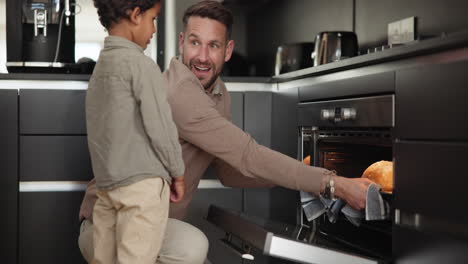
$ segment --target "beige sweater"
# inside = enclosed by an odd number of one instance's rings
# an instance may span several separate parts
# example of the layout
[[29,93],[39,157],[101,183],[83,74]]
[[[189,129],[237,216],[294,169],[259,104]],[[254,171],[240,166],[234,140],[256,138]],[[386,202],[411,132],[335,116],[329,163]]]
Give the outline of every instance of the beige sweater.
[[[326,169],[308,166],[294,159],[260,145],[249,135],[230,122],[230,99],[229,94],[223,82],[219,79],[215,82],[212,93],[206,92],[197,78],[178,59],[173,59],[168,70],[164,73],[169,85],[168,99],[171,106],[174,120],[178,129],[184,162],[186,166],[186,194],[182,202],[171,204],[170,217],[183,218],[183,217],[201,178],[210,164],[214,162],[217,172],[217,177],[225,184],[230,186],[243,187],[267,186],[271,183],[293,189],[316,193],[320,192],[320,184]],[[89,216],[94,202],[93,185],[91,182],[82,206],[81,216]]]

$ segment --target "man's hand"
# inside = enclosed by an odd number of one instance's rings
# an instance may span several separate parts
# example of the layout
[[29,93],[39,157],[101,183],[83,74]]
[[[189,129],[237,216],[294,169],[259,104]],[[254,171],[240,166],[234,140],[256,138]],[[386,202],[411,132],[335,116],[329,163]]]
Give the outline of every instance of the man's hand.
[[184,176],[179,176],[181,177],[176,177],[172,179],[170,201],[176,203],[176,202],[180,202],[183,198],[185,193],[185,185]]
[[335,193],[337,196],[343,199],[353,208],[357,210],[361,210],[365,208],[366,204],[366,200],[367,190],[372,181],[366,178],[348,178],[337,176],[333,176],[336,188]]

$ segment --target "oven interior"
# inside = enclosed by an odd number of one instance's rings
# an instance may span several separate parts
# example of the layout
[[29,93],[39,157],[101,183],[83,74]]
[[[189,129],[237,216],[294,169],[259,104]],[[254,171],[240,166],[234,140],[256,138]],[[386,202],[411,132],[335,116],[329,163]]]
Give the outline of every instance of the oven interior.
[[[338,175],[352,178],[361,176],[365,169],[373,163],[382,160],[391,161],[393,155],[391,130],[387,128],[331,128],[301,127],[301,134],[302,144],[300,154],[302,160],[310,154],[312,165],[336,171]],[[380,221],[362,221],[360,226],[356,226],[349,221],[341,214],[336,223],[331,223],[325,214],[310,222],[309,222],[303,213],[301,223],[304,228],[298,239],[322,246],[333,248],[347,252],[379,259],[383,261],[391,259],[392,251],[392,219]],[[391,195],[383,198],[391,204]]]

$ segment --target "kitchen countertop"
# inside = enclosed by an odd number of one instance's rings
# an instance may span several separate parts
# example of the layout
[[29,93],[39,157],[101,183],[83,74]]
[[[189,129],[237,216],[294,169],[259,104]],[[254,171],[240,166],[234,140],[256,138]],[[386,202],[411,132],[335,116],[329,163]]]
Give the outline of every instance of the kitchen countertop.
[[[317,76],[340,71],[371,65],[408,58],[421,55],[428,54],[453,48],[468,46],[468,30],[462,32],[452,33],[439,37],[417,41],[403,45],[367,54],[361,55],[340,61],[317,66],[278,75],[271,77],[223,77],[224,82],[239,83],[273,83],[284,82],[309,77]],[[88,81],[90,76],[86,74],[46,74],[24,73],[13,73],[9,74],[0,74],[0,80],[53,80],[76,81]]]

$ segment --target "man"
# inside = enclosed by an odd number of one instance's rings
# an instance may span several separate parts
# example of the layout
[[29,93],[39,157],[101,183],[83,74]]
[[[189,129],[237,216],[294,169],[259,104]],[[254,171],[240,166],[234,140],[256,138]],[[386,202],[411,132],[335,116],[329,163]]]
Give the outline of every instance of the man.
[[[334,195],[346,200],[349,205],[357,209],[364,208],[367,188],[370,183],[368,179],[350,179],[337,176],[326,169],[308,166],[296,160],[257,144],[250,136],[230,122],[230,97],[224,84],[219,77],[225,62],[230,59],[235,43],[230,37],[233,20],[231,13],[216,1],[202,1],[188,8],[183,16],[184,30],[179,36],[179,47],[180,57],[172,60],[169,68],[164,74],[168,82],[168,98],[179,134],[186,171],[185,175],[186,185],[185,196],[181,202],[171,204],[170,217],[179,219],[183,219],[186,210],[197,188],[200,179],[210,164],[214,163],[219,180],[225,185],[232,187],[253,187],[279,185],[288,188],[310,192],[317,194],[322,193],[330,184],[335,186]],[[200,245],[177,238],[176,230],[170,230],[170,224],[173,219],[168,222],[168,228],[161,254],[177,254],[181,250],[188,250],[190,256],[193,248]],[[94,184],[90,183],[80,211],[80,217],[91,218],[94,201],[92,190]],[[192,235],[180,234],[200,241],[204,241],[195,230]],[[84,254],[83,245],[89,245],[90,241],[85,242],[80,235],[80,247]],[[201,263],[189,260],[178,262],[165,262],[161,260],[161,263]],[[181,241],[176,250],[169,247],[177,240]],[[86,234],[92,227],[92,223],[86,220]],[[193,227],[185,229],[197,230]]]

